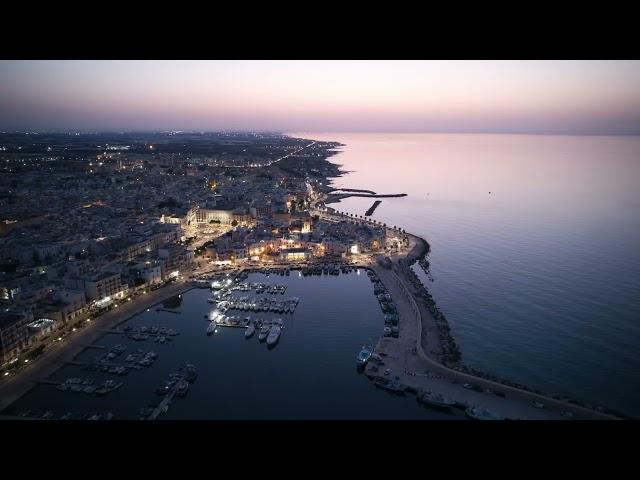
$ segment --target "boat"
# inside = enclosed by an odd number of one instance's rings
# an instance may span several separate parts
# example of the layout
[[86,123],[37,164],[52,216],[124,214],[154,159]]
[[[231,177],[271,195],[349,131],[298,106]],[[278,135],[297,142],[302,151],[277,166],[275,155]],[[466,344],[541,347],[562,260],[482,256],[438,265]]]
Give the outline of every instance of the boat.
[[210,334],[214,333],[216,327],[216,323],[215,321],[211,321],[208,326],[206,331],[207,335],[212,335]]
[[179,397],[183,397],[187,394],[189,387],[189,383],[187,380],[183,379],[176,384],[176,393]]
[[251,338],[255,333],[256,329],[254,325],[249,325],[245,331],[245,335],[244,333],[245,338]]
[[270,330],[266,340],[267,345],[275,345],[278,341],[280,337],[282,329],[283,328],[279,325],[274,325]]
[[373,350],[371,346],[367,345],[368,346],[363,346],[361,350],[358,354],[356,360],[357,366],[360,367],[364,367],[367,363],[371,357]]
[[106,389],[107,393],[115,390],[121,387],[124,384],[121,382],[116,382],[113,380],[106,380],[103,385],[104,389]]
[[179,371],[179,375],[181,375],[184,379],[190,383],[192,383],[197,377],[197,370],[195,366],[191,364],[186,364],[185,366],[180,368]]
[[261,342],[265,341],[269,333],[270,329],[270,327],[268,326],[263,326],[260,331],[259,333],[258,340]]
[[419,402],[429,406],[444,409],[448,409],[451,407],[455,406],[456,402],[455,401],[440,394],[428,391],[419,391],[417,398]]
[[406,387],[400,383],[398,378],[391,380],[385,380],[380,378],[373,381],[376,386],[385,390],[404,395]]
[[488,409],[479,407],[470,407],[465,410],[465,413],[469,418],[477,420],[503,420],[506,418],[501,415]]

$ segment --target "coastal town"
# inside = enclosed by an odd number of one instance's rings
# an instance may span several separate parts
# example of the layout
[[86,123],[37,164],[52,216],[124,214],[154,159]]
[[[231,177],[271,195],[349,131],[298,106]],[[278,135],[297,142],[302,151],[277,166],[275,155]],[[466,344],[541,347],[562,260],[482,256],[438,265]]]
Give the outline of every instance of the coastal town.
[[[420,278],[429,274],[429,243],[399,227],[369,218],[382,198],[404,194],[332,187],[332,180],[341,175],[340,166],[329,161],[341,145],[275,134],[166,132],[154,134],[0,134],[0,412],[60,366],[50,360],[63,355],[68,361],[106,332],[124,334],[117,326],[124,320],[173,296],[201,286],[223,292],[238,289],[285,294],[283,289],[245,283],[248,272],[311,275],[335,275],[357,269],[367,273],[384,316],[379,339],[354,354],[354,361],[375,386],[397,395],[413,394],[427,407],[446,410],[457,407],[472,419],[536,419],[617,418],[604,409],[527,388],[466,366],[444,315]],[[235,300],[212,299],[226,310],[294,312],[297,300],[261,301],[247,297]],[[277,342],[283,325],[254,323],[222,316],[211,319],[211,329],[233,326],[259,332],[269,344]],[[343,212],[338,201],[353,195],[373,198],[367,213]],[[168,382],[167,391],[183,397],[190,381],[183,374]],[[121,384],[113,382],[99,386],[81,385],[88,393],[110,392]],[[142,351],[127,357],[151,365],[154,359]],[[76,379],[58,384],[59,390],[81,389]],[[157,418],[167,401],[146,414],[145,418]],[[151,332],[160,339],[172,340],[168,333]],[[130,335],[150,335],[145,330]]]

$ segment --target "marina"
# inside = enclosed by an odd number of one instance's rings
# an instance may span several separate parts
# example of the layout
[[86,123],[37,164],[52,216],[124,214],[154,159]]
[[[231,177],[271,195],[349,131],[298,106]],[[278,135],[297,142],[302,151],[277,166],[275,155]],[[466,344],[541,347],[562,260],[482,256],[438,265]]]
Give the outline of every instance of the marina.
[[[126,348],[113,363],[122,366],[136,363],[124,361],[132,354],[139,354],[138,343],[123,332],[145,327],[170,328],[180,333],[179,340],[154,347],[158,354],[152,366],[136,369],[128,376],[114,378],[111,374],[99,371],[90,373],[97,386],[110,378],[122,382],[122,386],[106,395],[75,393],[57,391],[54,384],[40,384],[2,413],[19,416],[28,411],[31,417],[40,417],[51,410],[53,418],[75,418],[110,414],[117,419],[151,418],[164,419],[327,419],[377,418],[406,419],[451,418],[439,412],[421,408],[412,396],[400,396],[376,387],[357,367],[356,358],[363,345],[381,335],[385,317],[373,292],[373,283],[362,268],[348,273],[314,275],[282,274],[250,273],[244,282],[287,286],[284,298],[300,298],[295,313],[287,315],[270,312],[242,312],[237,321],[250,317],[249,325],[238,328],[219,328],[211,335],[206,335],[210,315],[215,307],[206,300],[212,295],[211,289],[197,288],[182,294],[181,315],[148,309],[113,329],[116,333],[106,333],[96,344],[103,345],[105,354],[121,343]],[[197,365],[198,380],[177,392],[159,398],[153,392],[184,364]],[[73,362],[54,373],[48,380],[61,383],[68,378],[87,378],[83,364],[94,363],[97,349],[85,349]],[[228,298],[250,294],[238,287]],[[262,328],[268,330],[262,343],[257,338]],[[268,294],[265,289],[261,296],[282,298],[283,294]],[[272,346],[266,342],[273,327],[278,327],[271,337]],[[459,412],[454,418],[464,420],[464,412]]]

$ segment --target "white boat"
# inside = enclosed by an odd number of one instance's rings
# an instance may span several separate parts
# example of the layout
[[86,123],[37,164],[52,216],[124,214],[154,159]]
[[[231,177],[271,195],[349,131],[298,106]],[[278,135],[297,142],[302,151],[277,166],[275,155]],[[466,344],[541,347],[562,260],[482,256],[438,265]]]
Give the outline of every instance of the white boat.
[[245,335],[244,333],[245,338],[249,338],[253,336],[255,333],[256,329],[254,325],[249,325],[245,331]]
[[216,323],[215,321],[211,321],[208,326],[206,331],[208,335],[212,335],[210,334],[214,333],[216,327]]
[[276,325],[272,326],[266,339],[267,345],[273,345],[278,342],[279,339],[281,334],[282,327],[279,325]]
[[270,327],[268,326],[263,326],[260,331],[258,338],[259,341],[261,342],[265,341],[268,335],[269,335]]
[[492,421],[499,420],[504,420],[505,417],[497,413],[485,408],[475,407],[470,407],[465,410],[465,413],[469,418],[477,420],[488,420]]

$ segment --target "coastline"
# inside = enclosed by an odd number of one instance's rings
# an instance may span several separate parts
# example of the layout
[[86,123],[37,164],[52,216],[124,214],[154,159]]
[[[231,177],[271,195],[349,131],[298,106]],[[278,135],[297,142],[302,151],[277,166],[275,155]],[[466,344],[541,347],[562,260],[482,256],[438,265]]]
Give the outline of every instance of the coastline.
[[64,344],[47,350],[33,363],[13,377],[5,380],[0,380],[0,420],[3,416],[2,412],[35,387],[38,380],[48,378],[61,368],[65,366],[64,362],[71,361],[89,345],[106,335],[105,330],[111,329],[150,308],[173,296],[181,294],[195,288],[191,281],[186,281],[181,283],[170,285],[148,293],[145,297],[140,297],[129,303],[122,304],[117,310],[112,310],[92,320],[92,325],[84,328],[71,337],[65,340]]
[[[500,412],[511,419],[566,419],[567,411],[575,418],[618,420],[623,416],[594,410],[575,401],[556,398],[544,393],[494,377],[461,364],[461,353],[451,334],[445,317],[439,310],[428,291],[411,268],[417,262],[424,263],[430,250],[429,242],[419,236],[404,232],[410,244],[405,252],[388,258],[390,262],[379,261],[372,269],[390,293],[398,309],[400,333],[399,338],[381,337],[374,350],[379,356],[384,357],[383,363],[388,374],[395,377],[413,393],[417,393],[420,389],[435,392],[455,399],[458,405],[465,407],[478,406]],[[380,374],[378,367],[369,363],[364,370],[370,380],[386,380],[390,378]],[[343,213],[332,212],[325,217],[371,224],[370,219],[355,219]],[[537,408],[533,404],[543,404],[544,408]]]
[[[417,356],[419,360],[415,367],[422,367],[436,374],[436,379],[456,384],[468,382],[494,392],[500,392],[509,398],[526,402],[528,407],[534,402],[542,402],[545,406],[545,410],[524,409],[524,405],[510,409],[518,412],[517,418],[556,418],[539,413],[552,413],[552,409],[560,409],[564,412],[571,412],[580,418],[599,419],[619,419],[617,416],[594,410],[576,403],[554,398],[541,392],[536,392],[524,386],[505,384],[503,380],[484,378],[484,373],[466,367],[467,371],[462,371],[459,352],[456,358],[453,352],[457,347],[447,325],[445,329],[444,342],[436,342],[437,337],[433,332],[441,332],[441,325],[447,321],[435,306],[435,314],[428,310],[426,302],[417,302],[415,293],[411,289],[413,277],[417,278],[410,268],[415,262],[425,259],[429,251],[429,243],[416,235],[406,234],[415,243],[406,256],[393,259],[390,271],[379,266],[373,269],[378,275],[386,278],[385,285],[396,283],[401,293],[397,299],[410,304],[410,312],[415,319],[416,327],[414,334],[408,337],[416,346],[406,351],[405,356]],[[487,405],[498,404],[494,408],[504,407],[503,403],[474,390],[443,388],[443,384],[434,386],[434,382],[421,381],[424,377],[416,377],[415,373],[404,370],[401,380],[416,391],[419,387],[462,398],[462,403],[469,404],[473,401]],[[382,351],[397,339],[382,338]],[[448,365],[441,360],[442,355]],[[421,287],[426,291],[424,285],[420,282]]]

